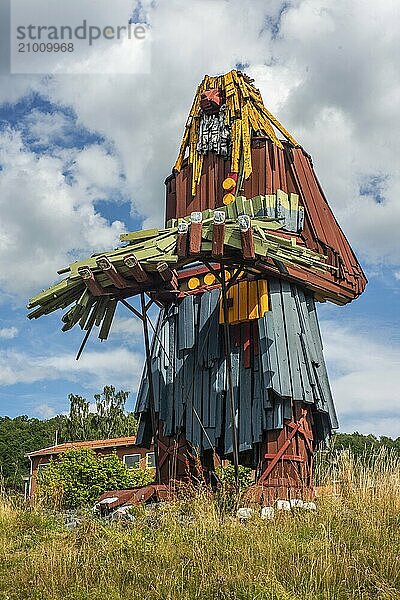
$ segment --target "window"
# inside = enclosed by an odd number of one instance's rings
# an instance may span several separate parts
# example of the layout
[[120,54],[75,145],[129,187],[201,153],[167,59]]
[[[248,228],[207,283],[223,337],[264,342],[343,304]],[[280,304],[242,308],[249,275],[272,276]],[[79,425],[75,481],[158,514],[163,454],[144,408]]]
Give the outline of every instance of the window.
[[147,468],[151,468],[155,467],[155,453],[153,452],[151,452],[146,454],[146,466]]
[[124,455],[123,457],[123,461],[125,465],[126,465],[128,469],[136,469],[140,467],[141,454],[131,454],[129,455]]

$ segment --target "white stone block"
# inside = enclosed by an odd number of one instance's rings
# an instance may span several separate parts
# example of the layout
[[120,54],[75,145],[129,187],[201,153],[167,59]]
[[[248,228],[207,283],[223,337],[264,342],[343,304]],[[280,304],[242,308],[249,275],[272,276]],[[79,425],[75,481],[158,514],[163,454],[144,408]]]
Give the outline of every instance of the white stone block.
[[272,519],[274,516],[274,508],[271,506],[266,506],[262,508],[261,513],[261,518],[264,519]]
[[290,502],[292,508],[301,508],[304,506],[304,502],[302,499],[294,498],[295,499],[291,499]]
[[252,508],[244,507],[240,507],[237,511],[237,517],[241,519],[248,519],[253,515],[254,511]]
[[304,502],[303,504],[303,508],[307,510],[317,510],[317,507],[315,503],[313,502]]

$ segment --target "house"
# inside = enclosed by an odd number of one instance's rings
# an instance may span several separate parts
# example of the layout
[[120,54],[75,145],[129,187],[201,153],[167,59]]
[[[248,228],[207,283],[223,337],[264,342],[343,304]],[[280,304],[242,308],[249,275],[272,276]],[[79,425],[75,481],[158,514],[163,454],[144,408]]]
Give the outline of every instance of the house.
[[35,493],[38,473],[47,467],[52,459],[55,460],[60,454],[69,450],[73,450],[87,448],[93,449],[97,455],[106,455],[115,452],[120,459],[129,469],[133,469],[141,467],[155,467],[155,456],[153,450],[136,446],[136,440],[135,436],[124,437],[108,439],[72,442],[68,442],[52,446],[48,448],[37,450],[26,454],[31,463],[29,482],[26,495],[30,497]]

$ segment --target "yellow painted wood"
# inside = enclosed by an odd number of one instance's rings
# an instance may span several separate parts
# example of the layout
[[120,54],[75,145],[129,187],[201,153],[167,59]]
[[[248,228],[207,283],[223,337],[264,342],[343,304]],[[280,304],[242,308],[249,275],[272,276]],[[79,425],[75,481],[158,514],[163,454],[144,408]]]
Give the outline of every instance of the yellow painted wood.
[[291,193],[290,196],[290,204],[291,212],[298,211],[299,203],[299,197],[297,194]]
[[281,190],[278,189],[276,192],[276,197],[278,202],[279,201],[284,208],[290,211],[290,207],[289,198],[287,194]]
[[265,204],[267,209],[270,208],[275,209],[276,207],[276,196],[274,195],[266,195],[265,198]]
[[236,119],[233,124],[232,129],[232,149],[231,170],[234,174],[239,172],[239,165],[241,146],[242,124],[242,120]]
[[248,320],[248,290],[247,281],[243,281],[238,283],[238,294],[239,298],[238,317],[238,321],[240,322]]
[[249,119],[247,101],[242,108],[242,127],[243,149],[244,173],[244,178],[248,179],[252,172],[251,147],[251,139]]
[[258,287],[259,309],[259,314],[260,318],[269,310],[268,289],[268,285],[266,280],[262,279],[263,280],[258,280]]
[[249,281],[248,284],[248,316],[250,320],[259,318],[259,311],[258,294],[257,281]]
[[251,147],[251,133],[258,131],[270,138],[279,148],[283,148],[282,144],[275,133],[275,129],[284,135],[294,146],[298,146],[297,142],[274,116],[265,107],[259,90],[235,69],[222,76],[214,77],[205,76],[198,88],[190,111],[178,157],[175,166],[176,171],[180,171],[187,149],[189,149],[189,163],[193,166],[192,173],[192,194],[195,195],[201,175],[203,163],[202,157],[197,150],[197,144],[202,113],[200,102],[203,90],[213,89],[217,87],[225,93],[227,110],[226,111],[226,124],[231,127],[232,148],[231,171],[238,173],[242,155],[244,170],[244,175],[246,179],[252,174]]

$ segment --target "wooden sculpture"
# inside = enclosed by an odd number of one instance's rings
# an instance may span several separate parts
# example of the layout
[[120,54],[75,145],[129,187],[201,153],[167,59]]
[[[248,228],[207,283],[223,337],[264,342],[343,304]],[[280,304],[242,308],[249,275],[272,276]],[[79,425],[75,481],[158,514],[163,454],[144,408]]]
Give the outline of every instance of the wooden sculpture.
[[[312,468],[315,449],[325,444],[338,424],[325,366],[315,304],[328,300],[342,305],[357,297],[365,289],[366,279],[354,253],[334,217],[313,170],[311,158],[265,107],[259,91],[244,73],[235,70],[220,77],[205,77],[195,94],[175,168],[166,181],[166,228],[122,234],[123,247],[70,265],[66,279],[29,301],[30,319],[74,304],[63,316],[64,331],[79,323],[86,333],[79,355],[93,327],[100,327],[99,338],[106,339],[119,301],[142,320],[145,339],[146,361],[135,410],[139,420],[138,444],[149,446],[154,439],[158,484],[203,475],[213,484],[217,462],[228,459],[254,469],[255,477],[252,498],[267,505],[275,498],[308,497],[312,496]],[[159,318],[150,343],[148,308],[153,301],[160,307]],[[140,294],[141,312],[131,306],[126,298]]]

